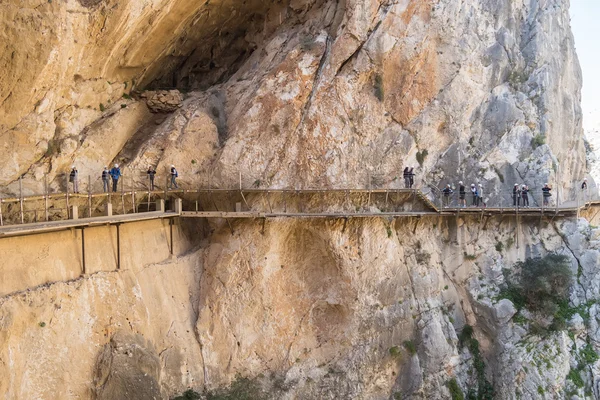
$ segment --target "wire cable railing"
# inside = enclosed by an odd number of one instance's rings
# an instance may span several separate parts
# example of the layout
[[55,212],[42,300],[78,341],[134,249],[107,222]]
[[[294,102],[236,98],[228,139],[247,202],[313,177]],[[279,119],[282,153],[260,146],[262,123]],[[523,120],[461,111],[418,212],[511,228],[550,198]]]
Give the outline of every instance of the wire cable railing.
[[[54,177],[51,185],[47,176],[42,180],[31,179],[25,183],[23,177],[7,188],[18,195],[0,196],[0,225],[48,221],[73,218],[73,206],[77,207],[80,217],[90,217],[106,215],[106,207],[110,204],[111,212],[117,214],[137,213],[156,210],[156,200],[161,199],[168,201],[170,197],[195,193],[198,197],[201,192],[210,193],[210,202],[216,202],[212,195],[219,192],[228,193],[239,191],[241,195],[239,202],[247,209],[252,208],[246,196],[251,192],[321,194],[321,204],[326,193],[345,192],[346,199],[338,196],[336,201],[340,202],[356,214],[371,209],[396,213],[401,201],[403,208],[408,203],[413,203],[409,210],[424,211],[413,208],[417,202],[424,203],[427,208],[439,213],[458,212],[465,209],[534,210],[544,213],[561,209],[579,209],[596,202],[589,190],[574,189],[560,194],[561,200],[557,201],[556,194],[552,188],[548,197],[539,189],[528,190],[526,195],[508,190],[475,196],[470,192],[470,185],[465,185],[465,192],[463,197],[456,186],[451,186],[451,192],[445,193],[444,189],[418,176],[414,177],[414,183],[407,188],[402,178],[387,182],[368,173],[366,186],[352,189],[348,184],[345,188],[286,189],[268,187],[263,180],[239,173],[239,181],[224,188],[214,183],[213,174],[209,173],[201,185],[196,188],[181,184],[172,185],[170,174],[156,174],[153,180],[144,172],[123,169],[123,174],[113,187],[112,179],[105,181],[99,176],[77,176],[76,182],[69,179],[69,173]],[[186,201],[187,209],[198,211],[203,208],[199,199]],[[362,193],[365,197],[363,202],[348,202],[349,193]],[[285,213],[288,208],[286,202],[293,197],[282,196],[278,199]],[[331,210],[326,205],[320,204],[321,210]],[[229,203],[231,211],[240,209],[236,203],[233,208]],[[270,211],[273,207],[270,203],[264,207]],[[405,194],[400,200],[397,196],[400,192]],[[370,201],[374,196],[379,196],[377,201]],[[228,202],[223,198],[219,201]]]

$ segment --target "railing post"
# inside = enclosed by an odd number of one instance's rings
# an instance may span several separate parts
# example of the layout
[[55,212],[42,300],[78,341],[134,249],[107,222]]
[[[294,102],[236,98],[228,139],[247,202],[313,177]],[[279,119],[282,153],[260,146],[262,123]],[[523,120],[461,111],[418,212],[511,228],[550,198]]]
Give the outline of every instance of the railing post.
[[47,174],[45,174],[44,177],[44,199],[45,217],[45,221],[48,221],[49,219],[48,204],[48,187]]
[[65,178],[66,184],[66,192],[65,196],[66,200],[67,220],[68,219],[70,218],[69,213],[70,213],[69,194],[69,174],[66,174]]
[[20,201],[19,199],[20,207],[20,216],[21,224],[25,223],[24,222],[24,218],[23,201],[22,179],[22,176],[20,176],[19,179],[19,193]]
[[91,175],[88,175],[88,217],[91,218],[92,216],[92,192],[91,179]]
[[125,178],[126,177],[122,176],[121,183],[121,192],[122,210],[122,214],[124,215],[126,214],[125,210],[124,201],[124,184]]

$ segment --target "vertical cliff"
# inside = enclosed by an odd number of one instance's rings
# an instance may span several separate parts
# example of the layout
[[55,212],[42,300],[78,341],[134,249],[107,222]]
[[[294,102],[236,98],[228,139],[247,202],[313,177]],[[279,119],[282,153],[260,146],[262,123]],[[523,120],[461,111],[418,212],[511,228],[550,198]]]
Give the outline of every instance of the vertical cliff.
[[[580,104],[581,77],[569,24],[568,0],[400,0],[312,0],[192,2],[188,0],[118,1],[114,0],[12,1],[0,3],[0,122],[0,135],[6,156],[0,156],[0,185],[4,192],[15,192],[18,176],[25,175],[25,192],[39,191],[47,173],[52,189],[59,189],[70,164],[78,164],[82,175],[98,176],[101,167],[118,161],[139,185],[149,163],[163,175],[170,164],[177,164],[183,185],[235,186],[241,173],[243,185],[277,188],[399,186],[403,166],[416,166],[419,187],[460,181],[485,183],[487,199],[508,198],[513,182],[528,183],[533,191],[550,181],[563,196],[586,174]],[[235,223],[233,236],[221,223],[211,223],[206,239],[190,232],[190,252],[158,263],[143,259],[129,271],[104,273],[3,298],[0,302],[0,373],[8,398],[110,397],[144,373],[144,396],[169,397],[188,389],[216,389],[248,377],[273,398],[448,398],[450,391],[474,389],[482,399],[493,390],[499,398],[560,398],[566,394],[597,394],[596,360],[581,361],[581,349],[596,348],[597,231],[584,222],[490,220],[463,217],[356,221],[342,227],[342,222],[270,221],[263,230],[253,222]],[[501,269],[512,269],[517,261],[554,252],[566,254],[577,280],[571,291],[569,327],[544,337],[518,316],[512,302],[498,295],[506,279]],[[81,349],[81,359],[68,368],[67,355]],[[110,380],[111,365],[128,379]],[[36,353],[44,360],[34,368],[30,361]],[[46,382],[24,377],[42,375],[41,364]],[[77,331],[77,344],[66,340]]]

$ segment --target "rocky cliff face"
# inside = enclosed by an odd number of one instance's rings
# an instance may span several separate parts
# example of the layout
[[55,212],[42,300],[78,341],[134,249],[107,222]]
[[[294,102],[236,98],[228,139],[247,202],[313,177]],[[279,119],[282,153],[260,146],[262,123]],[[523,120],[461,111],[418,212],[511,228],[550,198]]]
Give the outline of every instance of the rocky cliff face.
[[[0,54],[0,132],[6,155],[0,158],[0,186],[14,193],[18,176],[26,175],[26,192],[39,191],[46,173],[54,189],[61,188],[61,175],[75,162],[83,175],[98,176],[104,164],[123,163],[127,175],[141,184],[147,165],[158,165],[159,175],[175,163],[184,185],[235,186],[241,173],[244,186],[281,187],[365,187],[369,185],[399,187],[402,166],[417,166],[420,187],[458,181],[485,182],[487,196],[508,198],[513,181],[528,183],[534,191],[547,181],[567,190],[586,173],[580,105],[581,78],[569,25],[568,1],[345,0],[314,0],[193,2],[188,0],[120,1],[107,0],[7,1],[0,5],[0,28],[4,49]],[[567,392],[597,390],[592,368],[582,388],[569,386],[567,374],[578,366],[573,345],[595,340],[595,321],[590,316],[572,338],[563,333],[542,340],[512,319],[512,305],[496,299],[502,269],[521,259],[554,251],[565,252],[588,277],[573,289],[572,306],[586,305],[589,316],[595,315],[595,231],[585,225],[539,226],[531,220],[518,227],[507,220],[496,221],[494,230],[473,219],[388,222],[376,219],[342,228],[339,223],[271,222],[262,235],[253,224],[239,224],[233,237],[219,225],[189,261],[190,271],[201,266],[204,273],[174,275],[173,280],[198,279],[186,306],[190,316],[185,325],[202,351],[175,358],[153,348],[159,346],[181,353],[189,335],[163,341],[165,316],[155,330],[146,317],[144,329],[131,325],[111,343],[105,334],[102,360],[120,360],[128,341],[144,350],[135,353],[166,397],[188,388],[227,386],[238,375],[257,379],[279,398],[447,398],[452,377],[462,389],[492,385],[501,398],[537,398],[542,394],[557,398]],[[1,307],[43,314],[48,296],[88,297],[82,285],[69,284],[32,292],[34,303],[15,297],[4,299]],[[92,387],[92,352],[88,348],[85,368],[54,373],[52,380],[69,389],[58,397],[103,395]],[[482,354],[460,347],[458,336],[466,322],[473,326]],[[25,344],[14,337],[3,344],[2,364],[11,366]],[[51,391],[36,386],[17,393],[18,380],[11,379],[8,395],[53,398]],[[519,230],[522,244],[493,252],[497,243],[507,243]],[[533,366],[549,346],[553,366]],[[95,276],[84,282],[92,288],[106,285],[104,278]],[[6,330],[15,329],[18,317],[4,318]],[[121,284],[124,293],[136,286],[128,279]],[[105,388],[119,388],[120,382],[103,380]],[[581,238],[567,246],[560,235]],[[146,298],[134,296],[136,305],[143,307]],[[36,343],[48,349],[50,337]],[[77,324],[52,329],[76,330]]]

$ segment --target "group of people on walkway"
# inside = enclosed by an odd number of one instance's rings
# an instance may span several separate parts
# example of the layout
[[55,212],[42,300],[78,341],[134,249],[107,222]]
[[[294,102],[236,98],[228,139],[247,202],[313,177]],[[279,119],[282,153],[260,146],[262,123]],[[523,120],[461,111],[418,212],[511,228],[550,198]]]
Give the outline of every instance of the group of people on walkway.
[[[123,175],[118,163],[114,165],[110,170],[105,166],[101,174],[101,179],[103,183],[103,192],[109,193],[110,183],[112,179],[112,192],[117,192],[119,180]],[[79,193],[79,171],[74,164],[69,174],[69,182],[72,184],[74,193]],[[176,181],[178,177],[178,172],[174,165],[170,165],[170,182],[167,189],[178,189],[179,187]],[[154,181],[156,173],[156,169],[150,165],[146,172],[149,182],[149,190],[155,190],[155,185]]]
[[[528,208],[529,206],[529,194],[530,190],[527,185],[515,183],[512,192],[513,206]],[[483,185],[480,183],[470,185],[470,191],[472,198],[471,207],[487,207],[483,195]],[[451,200],[451,196],[454,192],[453,187],[448,183],[442,191],[443,197],[443,206],[447,208],[450,206]],[[458,190],[459,194],[459,207],[466,208],[467,204],[466,198],[467,194],[466,187],[462,181],[460,181]],[[547,182],[542,189],[543,205],[548,207],[550,199],[552,196],[551,191],[552,189]],[[582,190],[587,189],[587,178],[582,185]]]
[[[483,194],[483,185],[480,183],[476,184],[471,184],[470,188],[470,192],[472,197],[472,202],[471,206],[478,207],[485,207],[486,205],[484,201]],[[464,181],[459,181],[459,207],[465,208],[467,206],[466,197],[467,196],[466,187],[463,182]],[[450,184],[447,184],[445,188],[442,190],[444,206],[446,208],[450,206],[451,196],[454,192],[454,191]]]

